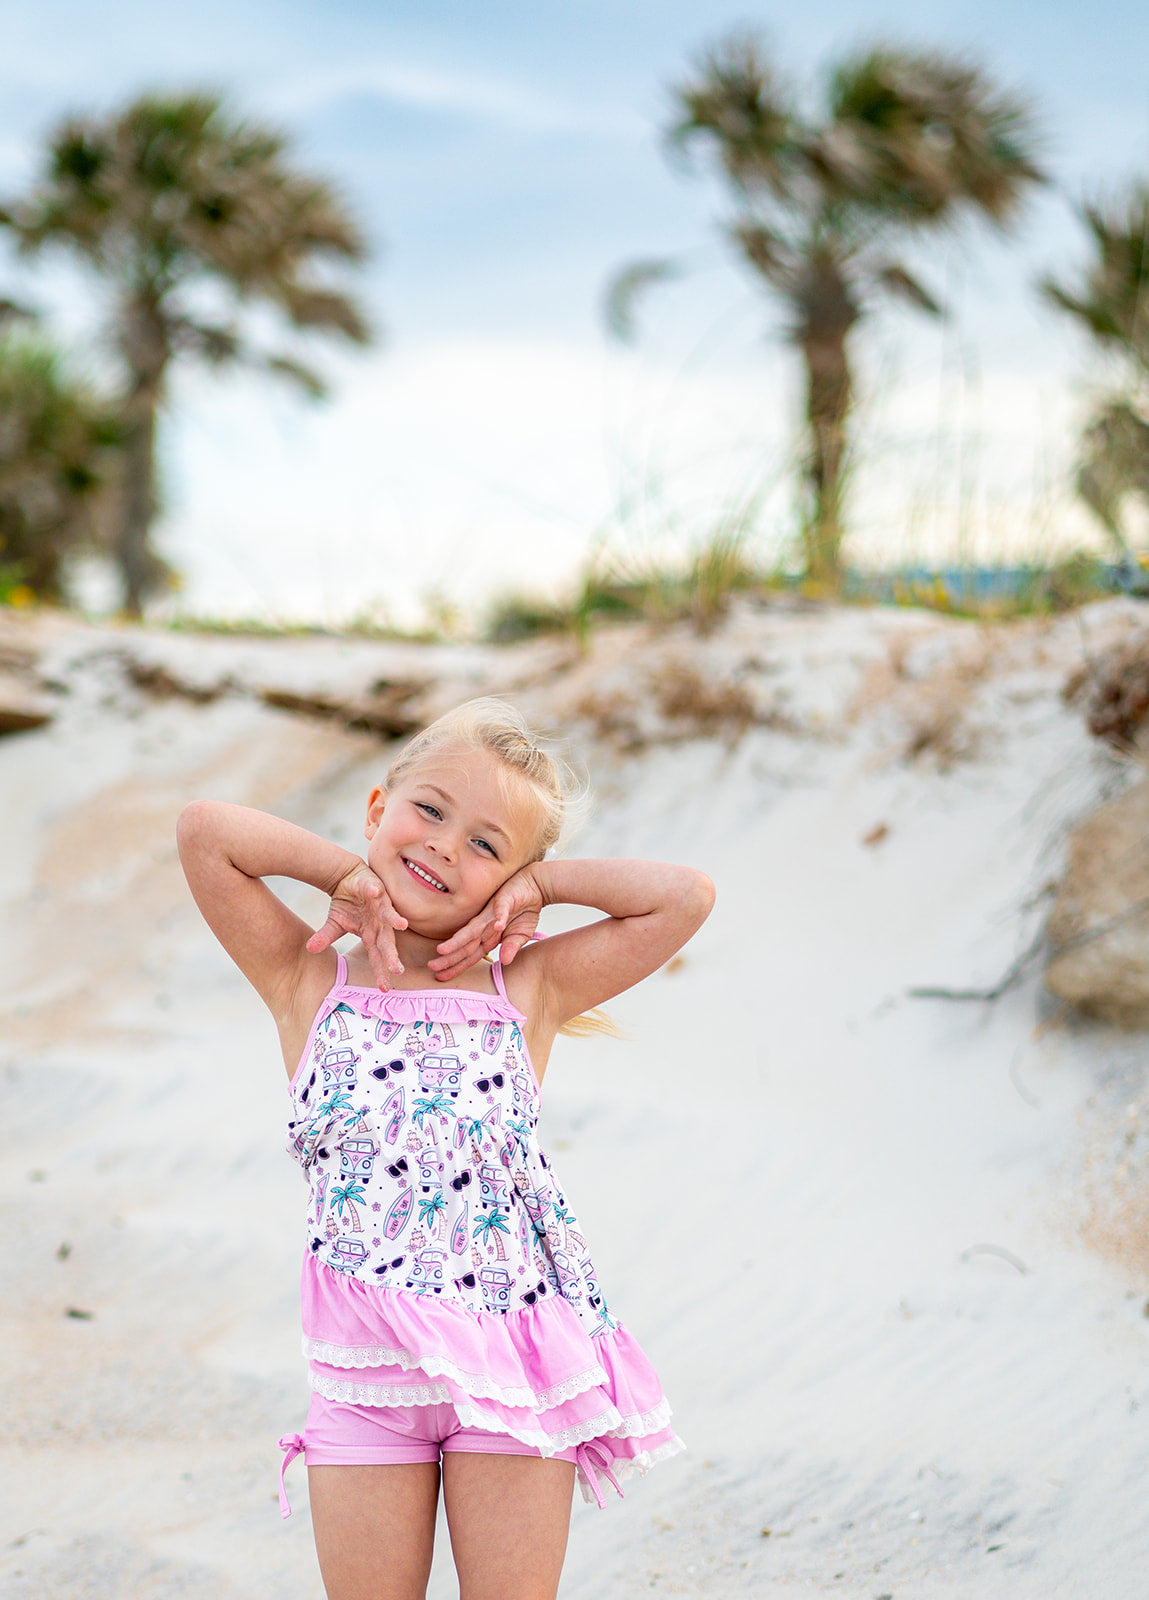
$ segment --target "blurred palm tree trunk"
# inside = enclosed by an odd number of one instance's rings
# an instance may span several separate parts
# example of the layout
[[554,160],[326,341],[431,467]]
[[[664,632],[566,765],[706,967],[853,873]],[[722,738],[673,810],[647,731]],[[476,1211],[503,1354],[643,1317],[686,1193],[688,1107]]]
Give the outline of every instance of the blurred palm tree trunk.
[[126,303],[120,320],[120,350],[131,380],[124,406],[124,430],[121,513],[114,537],[114,554],[122,577],[124,609],[129,616],[140,617],[144,600],[155,584],[157,562],[150,544],[150,534],[158,509],[156,461],[156,437],[158,417],[164,398],[164,379],[171,352],[164,323],[153,296],[141,294]]
[[805,415],[808,443],[806,474],[810,495],[802,523],[807,576],[818,585],[833,585],[838,578],[843,530],[842,512],[847,444],[847,427],[852,398],[852,382],[846,341],[860,314],[834,262],[824,256],[811,256],[795,286],[794,298],[801,320],[794,338],[802,350],[806,379]]

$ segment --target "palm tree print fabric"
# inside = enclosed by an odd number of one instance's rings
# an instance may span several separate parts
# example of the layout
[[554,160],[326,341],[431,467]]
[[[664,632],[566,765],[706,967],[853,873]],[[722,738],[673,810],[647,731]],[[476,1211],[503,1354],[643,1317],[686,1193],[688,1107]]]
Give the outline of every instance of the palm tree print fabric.
[[341,956],[335,985],[321,1007],[291,1089],[293,1106],[287,1145],[309,1179],[308,1240],[302,1271],[303,1347],[312,1388],[333,1402],[376,1408],[451,1404],[462,1426],[513,1437],[546,1456],[571,1447],[594,1452],[576,1466],[585,1496],[602,1503],[596,1470],[617,1481],[681,1450],[657,1375],[637,1342],[608,1312],[585,1239],[536,1137],[540,1092],[522,1039],[524,1019],[506,998],[498,965],[492,969],[498,993],[382,991],[348,986]]
[[457,990],[431,993],[350,988],[341,959],[339,980],[320,1010],[292,1089],[293,1112],[287,1146],[310,1180],[309,1247],[316,1264],[364,1284],[498,1316],[560,1296],[593,1339],[614,1329],[583,1235],[536,1137],[540,1093],[523,1043],[522,1017],[504,996]]

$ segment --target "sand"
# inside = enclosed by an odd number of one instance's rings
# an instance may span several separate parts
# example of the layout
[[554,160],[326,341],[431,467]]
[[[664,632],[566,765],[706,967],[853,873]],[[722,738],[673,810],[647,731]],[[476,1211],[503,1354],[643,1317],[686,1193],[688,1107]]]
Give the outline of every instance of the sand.
[[[717,634],[607,632],[584,659],[563,645],[430,652],[336,641],[202,641],[43,622],[35,642],[59,709],[51,725],[0,740],[2,940],[0,1359],[7,1424],[0,1440],[0,1593],[8,1600],[320,1599],[301,1467],[289,1474],[295,1517],[280,1522],[275,1438],[299,1425],[308,1401],[295,1304],[304,1186],[284,1150],[285,1082],[270,1023],[200,922],[177,874],[171,827],[183,802],[207,794],[271,808],[350,844],[386,752],[375,737],[268,708],[253,690],[271,681],[336,696],[400,671],[425,678],[427,704],[510,685],[533,713],[569,729],[595,780],[596,806],[575,847],[581,853],[656,855],[704,866],[720,889],[715,915],[678,962],[611,1006],[625,1041],[562,1041],[546,1082],[543,1136],[579,1209],[613,1305],[657,1362],[691,1453],[657,1469],[605,1513],[577,1508],[562,1595],[570,1600],[672,1595],[1143,1600],[1149,1545],[1142,1508],[1149,1390],[1149,1230],[1144,1221],[1145,1041],[1066,1016],[1041,989],[1039,958],[994,1002],[911,998],[914,986],[991,987],[1037,941],[1072,822],[1135,775],[1092,741],[1060,689],[1085,652],[1145,621],[1137,603],[1116,600],[1063,620],[991,629],[906,612],[740,609]],[[208,703],[141,690],[126,667],[162,662],[175,682],[232,685]],[[431,1578],[433,1600],[455,1593],[445,1545]],[[291,891],[303,915],[318,915],[316,895]]]

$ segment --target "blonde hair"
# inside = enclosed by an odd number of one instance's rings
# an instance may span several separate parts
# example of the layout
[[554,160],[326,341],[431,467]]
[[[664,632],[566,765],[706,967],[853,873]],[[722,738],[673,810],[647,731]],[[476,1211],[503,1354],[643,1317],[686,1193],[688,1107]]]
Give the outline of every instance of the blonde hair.
[[532,860],[541,860],[560,838],[570,803],[578,789],[567,767],[543,747],[521,713],[511,705],[492,696],[471,700],[443,715],[413,736],[398,754],[387,772],[386,785],[389,789],[423,761],[450,746],[487,750],[526,782],[538,807],[538,823]]
[[[516,773],[528,785],[538,809],[538,826],[532,855],[527,859],[538,862],[558,843],[569,814],[585,797],[568,765],[545,749],[519,709],[494,697],[480,697],[467,702],[440,717],[410,739],[390,765],[385,779],[388,790],[425,760],[452,746],[490,751],[508,771]],[[603,1010],[596,1008],[561,1025],[560,1034],[579,1036],[601,1034],[622,1038],[621,1030]]]

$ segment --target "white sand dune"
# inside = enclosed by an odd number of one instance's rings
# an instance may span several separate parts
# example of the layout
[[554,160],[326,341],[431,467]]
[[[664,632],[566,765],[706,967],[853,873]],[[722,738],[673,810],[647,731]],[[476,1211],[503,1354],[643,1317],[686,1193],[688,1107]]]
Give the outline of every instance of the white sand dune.
[[[658,1364],[691,1453],[628,1488],[624,1504],[576,1514],[563,1596],[610,1600],[641,1594],[1144,1600],[1149,1546],[1143,1509],[1149,1409],[1149,1239],[1138,1188],[1149,1130],[1142,1040],[1056,1015],[1035,970],[993,1003],[909,998],[912,986],[991,987],[1038,936],[1068,826],[1129,773],[1094,746],[1060,688],[1082,653],[1144,619],[1134,602],[1112,602],[1066,620],[989,630],[907,613],[745,611],[707,642],[681,632],[604,634],[586,660],[553,645],[434,653],[323,640],[247,644],[41,625],[42,672],[62,688],[55,722],[0,742],[2,933],[0,1360],[6,1423],[0,1442],[0,1593],[8,1600],[319,1600],[301,1467],[288,1476],[296,1515],[283,1525],[275,1502],[276,1436],[299,1425],[308,1399],[294,1304],[304,1188],[282,1148],[286,1098],[271,1025],[199,921],[178,877],[171,828],[180,805],[202,793],[264,806],[353,844],[364,798],[386,758],[376,738],[269,709],[241,688],[270,680],[337,694],[395,672],[434,677],[427,704],[509,686],[534,714],[575,730],[599,797],[579,852],[656,855],[704,866],[719,884],[719,907],[681,961],[614,1005],[625,1042],[564,1041],[546,1082],[544,1135],[584,1220],[614,1306]],[[143,692],[125,677],[125,653],[209,685],[229,676],[239,688],[205,705]],[[748,726],[689,738],[722,708]],[[455,1592],[445,1549],[431,1581],[435,1600]],[[294,890],[305,916],[319,899]]]

